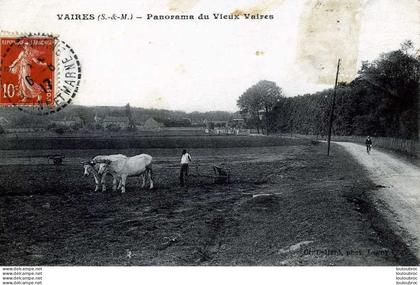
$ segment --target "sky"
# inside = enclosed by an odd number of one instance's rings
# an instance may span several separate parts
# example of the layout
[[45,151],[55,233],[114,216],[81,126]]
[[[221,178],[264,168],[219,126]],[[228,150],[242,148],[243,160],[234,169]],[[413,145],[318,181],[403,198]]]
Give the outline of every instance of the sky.
[[[218,0],[102,1],[60,1],[0,0],[0,29],[4,32],[42,32],[53,33],[72,46],[80,58],[82,69],[82,81],[75,102],[82,105],[105,105],[122,106],[129,102],[131,106],[188,111],[237,110],[236,99],[248,88],[260,80],[273,80],[283,89],[285,96],[294,96],[333,87],[337,59],[342,58],[340,81],[349,81],[354,78],[361,61],[374,59],[384,52],[398,49],[401,42],[409,38],[419,47],[420,2],[416,0],[254,0],[223,1]],[[219,13],[240,15],[244,13],[274,15],[272,20],[237,20],[145,20],[147,14],[162,15],[193,15],[197,18],[200,13],[207,14]],[[67,13],[109,14],[116,13],[131,13],[144,18],[132,21],[59,21],[57,15]]]

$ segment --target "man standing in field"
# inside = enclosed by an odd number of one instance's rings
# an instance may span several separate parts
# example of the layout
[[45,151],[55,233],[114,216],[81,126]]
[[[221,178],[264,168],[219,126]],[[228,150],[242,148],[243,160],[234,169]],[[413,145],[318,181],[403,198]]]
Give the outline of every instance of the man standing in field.
[[180,179],[180,183],[181,187],[184,187],[188,182],[188,170],[189,164],[192,160],[190,155],[189,155],[185,149],[182,152],[181,160]]

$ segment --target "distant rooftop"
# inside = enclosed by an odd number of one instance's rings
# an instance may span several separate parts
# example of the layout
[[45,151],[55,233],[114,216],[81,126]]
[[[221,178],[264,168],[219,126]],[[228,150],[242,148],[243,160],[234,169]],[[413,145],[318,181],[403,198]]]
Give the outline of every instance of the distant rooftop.
[[129,121],[128,117],[124,117],[110,116],[106,116],[103,120],[103,122],[121,122],[128,123]]

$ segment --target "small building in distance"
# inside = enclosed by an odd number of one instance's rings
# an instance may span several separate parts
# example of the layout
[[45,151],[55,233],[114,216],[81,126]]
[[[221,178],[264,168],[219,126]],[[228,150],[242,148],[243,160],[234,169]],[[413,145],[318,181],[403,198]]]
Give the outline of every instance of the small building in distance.
[[236,118],[232,120],[231,125],[233,127],[239,129],[243,129],[245,126],[245,122],[243,118]]
[[158,130],[164,125],[158,122],[152,117],[148,118],[150,119],[147,119],[143,126],[144,129],[153,130]]
[[120,117],[114,116],[106,116],[102,121],[102,125],[105,129],[106,128],[113,126],[116,126],[124,129],[129,127],[129,118],[125,116]]
[[232,131],[229,127],[229,122],[227,121],[213,121],[205,120],[204,122],[206,126],[205,131],[206,133],[219,134],[230,134],[233,132]]
[[227,121],[213,121],[205,119],[204,122],[206,126],[206,128],[211,129],[209,130],[215,129],[228,128],[229,124],[229,122]]
[[213,121],[205,119],[204,122],[205,126],[205,132],[209,134],[215,134],[240,135],[249,134],[249,130],[245,130],[245,121],[243,118],[239,118],[239,116],[236,116],[236,118],[232,118],[228,121]]
[[78,117],[65,117],[64,119],[60,120],[54,120],[49,123],[52,124],[53,124],[57,126],[73,127],[82,125],[82,120]]

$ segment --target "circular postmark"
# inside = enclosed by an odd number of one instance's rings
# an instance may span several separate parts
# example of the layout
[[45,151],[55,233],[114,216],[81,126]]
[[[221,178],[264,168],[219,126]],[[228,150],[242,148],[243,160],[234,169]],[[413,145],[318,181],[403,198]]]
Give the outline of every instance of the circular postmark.
[[81,79],[81,66],[78,56],[70,45],[57,37],[49,35],[39,34],[32,34],[18,37],[0,37],[1,42],[0,45],[1,60],[0,71],[0,106],[15,106],[21,111],[36,115],[47,115],[55,113],[61,110],[67,106],[72,102],[78,91]]

